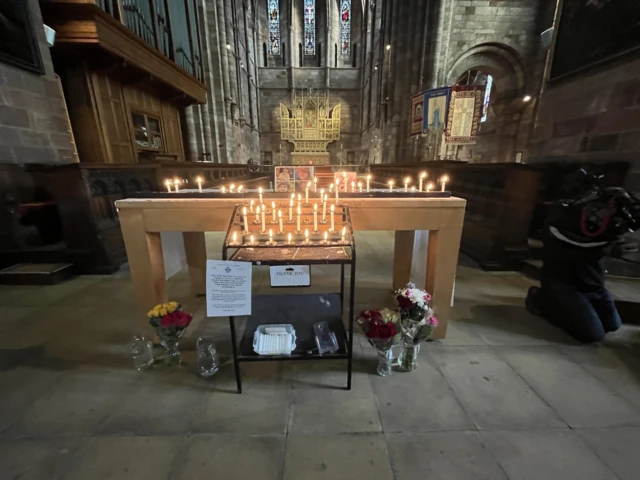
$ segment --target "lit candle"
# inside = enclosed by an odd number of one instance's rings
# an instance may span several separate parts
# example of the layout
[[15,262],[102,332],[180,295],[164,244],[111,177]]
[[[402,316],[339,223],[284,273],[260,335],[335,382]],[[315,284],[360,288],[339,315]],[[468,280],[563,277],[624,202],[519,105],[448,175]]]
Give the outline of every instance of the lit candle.
[[334,184],[332,182],[329,187],[329,193],[332,193],[333,191]]
[[260,206],[257,206],[256,209],[256,214],[255,212],[256,218],[256,223],[259,223],[260,221],[260,210],[261,210]]
[[428,192],[430,192],[434,187],[433,183],[429,182],[427,185],[426,190]]
[[232,244],[236,244],[237,242],[237,234],[234,230],[232,237]]
[[346,171],[344,171],[342,172],[343,178],[343,180],[344,178],[346,182],[346,175],[347,177]]
[[238,193],[241,193],[243,189],[243,185],[240,185],[238,188]]
[[252,198],[250,201],[250,212],[253,213],[254,200]]
[[419,178],[419,186],[418,191],[423,191],[423,178],[424,180],[427,176],[427,173],[423,171],[420,175]]
[[449,180],[447,175],[444,175],[440,180],[442,185],[441,190],[443,192],[445,191],[446,183]]
[[359,193],[362,193],[362,182],[360,181],[359,180],[358,185]]
[[167,187],[168,192],[170,193],[172,192],[171,187],[171,181],[166,179],[165,184]]
[[314,232],[318,232],[317,221],[318,208],[317,203],[314,203],[314,209],[313,207],[314,213]]
[[334,205],[331,205],[330,211],[331,213],[331,231],[335,231],[334,215],[335,207]]
[[272,229],[269,229],[269,244],[272,244],[273,242],[273,233]]
[[226,193],[226,189],[223,185],[221,188],[221,191],[223,194]]
[[301,230],[301,210],[300,206],[298,206],[297,211],[297,230],[295,231],[300,232]]
[[259,203],[262,204],[263,202],[263,198],[262,194],[263,190],[262,187],[259,187],[258,191],[259,193]]
[[306,186],[305,193],[305,204],[308,204],[309,202],[309,189],[311,186],[311,182],[308,182]]
[[328,233],[326,230],[324,233],[324,240],[325,244],[328,243]]
[[366,178],[366,190],[368,194],[370,191],[370,184],[371,176],[369,173]]
[[317,177],[315,177],[313,178],[314,188],[314,193],[317,193]]
[[230,193],[232,193],[233,192],[235,188],[235,184],[231,184],[229,188]]
[[327,194],[325,194],[323,198],[323,210],[322,221],[323,223],[326,222],[326,216],[327,198]]
[[283,233],[283,228],[282,211],[280,210],[278,210],[279,229],[279,233]]
[[309,233],[308,229],[305,229],[305,243],[309,243]]
[[243,207],[243,211],[244,227],[245,233],[247,233],[249,232],[248,219],[247,211],[246,207]]
[[197,177],[196,180],[199,189],[199,193],[202,193],[202,181],[201,177]]
[[414,186],[411,187],[411,191],[413,194],[416,190],[416,187]]
[[180,180],[176,179],[175,178],[174,183],[176,193],[180,192],[179,191],[179,181]]
[[276,206],[275,202],[272,202],[272,223],[276,223]]
[[339,202],[339,178],[336,178],[335,183],[335,201],[337,205]]
[[300,208],[301,204],[301,195],[299,192],[298,196],[297,201],[298,199],[298,208]]
[[344,244],[345,242],[345,237],[346,231],[346,227],[343,227],[342,230],[342,236],[341,240]]
[[389,186],[390,192],[393,192],[393,186],[394,182],[393,180],[389,180]]
[[295,193],[292,193],[291,195],[291,199],[294,200],[295,200]]
[[291,222],[293,221],[292,216],[293,203],[293,199],[290,199],[289,210],[289,222]]
[[263,204],[261,211],[261,231],[263,234],[266,230],[265,223],[265,209]]
[[351,184],[352,191],[354,194],[355,190],[355,181],[352,181]]
[[291,244],[291,241],[292,237],[291,233],[288,233],[287,238],[287,243],[290,244]]
[[410,178],[408,177],[407,176],[404,180],[404,191],[405,193],[408,192],[408,185],[410,181]]
[[326,190],[322,189],[320,191],[320,200],[323,201],[325,195],[325,191]]
[[254,235],[251,235],[250,238],[250,242],[249,242],[252,246],[254,243]]

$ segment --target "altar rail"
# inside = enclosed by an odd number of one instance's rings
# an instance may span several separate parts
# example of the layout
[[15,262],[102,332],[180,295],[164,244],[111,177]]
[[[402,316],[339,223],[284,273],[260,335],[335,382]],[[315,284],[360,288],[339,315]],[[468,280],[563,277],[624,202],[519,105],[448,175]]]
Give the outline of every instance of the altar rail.
[[398,186],[407,175],[416,182],[421,171],[429,172],[427,181],[432,181],[439,188],[435,181],[445,174],[451,179],[445,186],[453,195],[467,200],[461,246],[461,251],[478,261],[482,267],[488,270],[517,269],[528,253],[528,237],[537,238],[546,216],[549,203],[562,197],[562,187],[565,177],[580,167],[586,167],[599,175],[604,175],[604,186],[623,186],[629,164],[625,162],[554,163],[528,164],[505,163],[485,164],[470,164],[463,162],[437,161],[405,164],[371,165],[371,172],[377,182],[385,183],[392,178]]

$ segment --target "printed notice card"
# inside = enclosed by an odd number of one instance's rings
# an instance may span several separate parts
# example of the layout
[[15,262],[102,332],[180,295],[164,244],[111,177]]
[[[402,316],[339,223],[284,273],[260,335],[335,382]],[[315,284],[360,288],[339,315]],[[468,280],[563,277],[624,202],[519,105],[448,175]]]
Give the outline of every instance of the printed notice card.
[[248,262],[235,262],[229,261],[207,260],[206,279],[207,317],[240,316],[251,314],[252,263]]

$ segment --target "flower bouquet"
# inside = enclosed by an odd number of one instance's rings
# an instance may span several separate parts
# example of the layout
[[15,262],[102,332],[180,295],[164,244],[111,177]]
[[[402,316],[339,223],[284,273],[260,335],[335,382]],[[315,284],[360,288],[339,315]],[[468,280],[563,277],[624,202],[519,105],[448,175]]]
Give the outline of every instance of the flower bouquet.
[[391,374],[391,369],[393,357],[391,348],[399,342],[401,334],[398,324],[400,318],[397,312],[386,308],[381,310],[369,310],[361,312],[356,320],[365,333],[368,341],[378,351],[378,362],[377,373],[381,376],[386,376]]
[[183,311],[183,306],[177,302],[174,301],[156,305],[153,309],[148,312],[149,322],[160,339],[163,346],[167,351],[165,358],[165,364],[168,366],[176,366],[180,365],[181,359],[179,348],[179,341],[185,330],[192,320],[192,315]]
[[395,293],[397,302],[400,312],[400,325],[402,332],[402,337],[404,345],[404,349],[399,358],[400,367],[406,371],[411,371],[416,369],[418,365],[417,357],[419,352],[420,343],[427,340],[431,335],[433,329],[438,326],[438,321],[434,315],[432,309],[428,306],[431,299],[431,295],[425,291],[417,288],[413,283],[409,283],[402,289],[397,290]]

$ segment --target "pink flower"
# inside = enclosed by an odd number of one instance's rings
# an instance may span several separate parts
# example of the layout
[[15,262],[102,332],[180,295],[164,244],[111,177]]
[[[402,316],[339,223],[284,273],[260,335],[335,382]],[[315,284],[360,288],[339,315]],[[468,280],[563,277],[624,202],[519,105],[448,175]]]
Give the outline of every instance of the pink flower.
[[436,327],[440,324],[435,316],[431,316],[428,320],[428,325],[432,327]]
[[411,296],[410,291],[408,288],[407,291],[406,289],[403,295],[406,297],[410,297]]
[[430,294],[428,292],[424,297],[424,301],[427,302],[429,302],[431,299],[432,298]]

